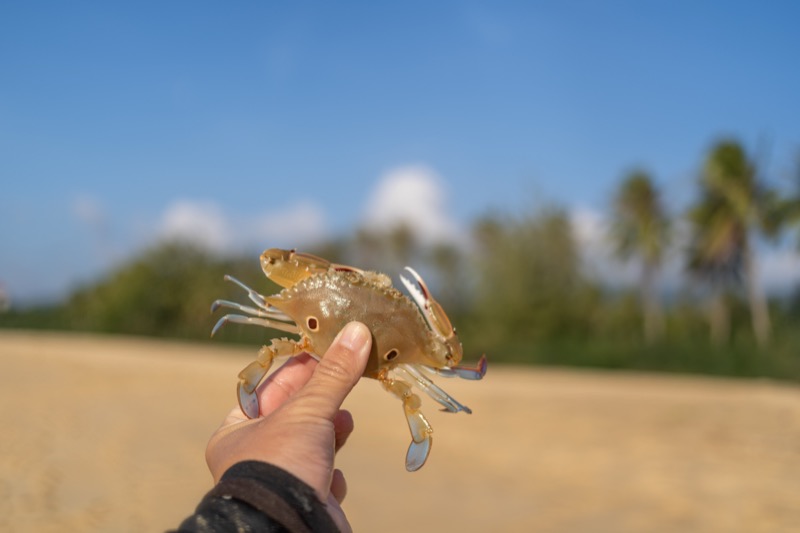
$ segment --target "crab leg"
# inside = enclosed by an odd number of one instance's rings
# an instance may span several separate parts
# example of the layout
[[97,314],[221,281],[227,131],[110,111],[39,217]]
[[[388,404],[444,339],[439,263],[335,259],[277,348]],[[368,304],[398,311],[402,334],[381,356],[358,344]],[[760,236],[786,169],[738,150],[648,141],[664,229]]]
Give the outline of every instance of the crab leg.
[[237,389],[237,394],[240,407],[245,415],[249,418],[258,418],[260,408],[256,389],[261,380],[266,376],[276,357],[291,356],[298,355],[306,350],[307,345],[285,338],[271,340],[270,346],[263,346],[259,351],[257,360],[252,362],[239,373],[239,383]]
[[299,328],[293,324],[287,324],[266,318],[258,318],[235,314],[229,314],[220,318],[212,330],[211,335],[212,336],[224,325],[229,322],[253,325],[259,325],[264,327],[277,329],[288,333],[299,334],[300,332]]
[[416,385],[433,399],[445,407],[446,411],[455,413],[461,411],[471,414],[471,409],[461,404],[447,393],[430,380],[412,365],[406,364],[396,366],[396,371],[404,372],[413,378]]
[[[231,322],[269,327],[290,333],[299,334],[299,329],[292,322],[291,318],[267,303],[265,297],[232,276],[225,274],[224,279],[232,282],[248,292],[249,299],[258,306],[258,308],[244,305],[228,300],[216,300],[210,308],[212,313],[221,307],[225,307],[238,310],[252,316],[229,314],[221,317],[212,330],[211,337],[226,323]],[[286,324],[277,321],[291,322]]]
[[474,380],[480,380],[485,376],[487,369],[487,363],[485,355],[483,355],[474,368],[461,366],[456,366],[448,368],[442,368],[424,367],[425,369],[443,377],[459,377],[463,379]]
[[430,452],[432,444],[432,428],[419,409],[421,402],[418,396],[412,392],[411,386],[403,381],[390,378],[387,373],[382,373],[378,378],[384,388],[402,401],[404,411],[412,437],[412,441],[409,446],[406,458],[406,470],[415,471],[423,466]]
[[232,282],[237,285],[248,293],[249,299],[262,309],[269,311],[271,306],[266,302],[265,297],[234,277],[226,274],[223,280]]
[[243,305],[236,302],[221,299],[213,302],[211,309],[212,313],[222,307],[225,307],[235,309],[253,316],[290,322],[293,320],[282,312],[273,307],[266,309]]

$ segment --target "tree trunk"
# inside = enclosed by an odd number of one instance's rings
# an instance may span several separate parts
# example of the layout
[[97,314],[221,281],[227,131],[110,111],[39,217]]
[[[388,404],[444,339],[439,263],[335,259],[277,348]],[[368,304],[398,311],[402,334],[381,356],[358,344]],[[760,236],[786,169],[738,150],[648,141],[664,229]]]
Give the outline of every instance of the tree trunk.
[[664,321],[663,314],[658,299],[655,281],[656,281],[657,267],[651,263],[645,262],[643,265],[641,287],[641,298],[643,314],[643,323],[645,342],[650,345],[662,336],[664,329]]
[[756,260],[750,245],[745,245],[743,251],[744,259],[745,281],[747,290],[753,330],[757,341],[760,347],[764,347],[770,340],[771,329],[771,325],[766,298],[757,279],[757,271]]
[[710,304],[709,312],[710,328],[710,334],[711,342],[718,347],[728,340],[730,333],[730,319],[729,314],[725,300],[724,291],[717,289],[713,295]]

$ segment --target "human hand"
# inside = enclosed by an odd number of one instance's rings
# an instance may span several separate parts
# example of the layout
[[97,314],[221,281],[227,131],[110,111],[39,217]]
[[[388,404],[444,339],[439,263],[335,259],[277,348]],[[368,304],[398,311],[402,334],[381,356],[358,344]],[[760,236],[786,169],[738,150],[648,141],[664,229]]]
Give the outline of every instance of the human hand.
[[343,445],[353,429],[353,419],[349,412],[340,408],[344,399],[359,379],[365,369],[371,346],[371,335],[367,327],[358,322],[347,324],[318,363],[307,353],[291,358],[258,387],[261,417],[249,420],[238,407],[233,409],[209,441],[206,452],[206,460],[216,484],[227,469],[240,461],[257,460],[273,464],[291,473],[312,487],[342,531],[349,531],[350,527],[340,505],[346,494],[346,484],[342,472],[334,467],[335,452]]

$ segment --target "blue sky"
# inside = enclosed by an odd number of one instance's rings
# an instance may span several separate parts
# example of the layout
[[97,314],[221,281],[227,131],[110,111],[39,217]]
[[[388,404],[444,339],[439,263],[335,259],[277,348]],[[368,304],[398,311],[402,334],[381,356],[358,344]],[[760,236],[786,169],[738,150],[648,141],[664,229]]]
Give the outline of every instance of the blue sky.
[[[500,211],[520,212],[554,201],[586,221],[601,218],[622,174],[637,165],[652,171],[673,211],[681,211],[692,198],[696,173],[708,145],[721,136],[735,136],[761,155],[769,179],[786,188],[800,148],[799,6],[793,2],[684,2],[341,2],[337,3],[219,2],[21,2],[0,7],[0,281],[17,301],[54,298],[166,235],[192,235],[225,252],[297,245],[352,231],[361,223],[381,223],[382,213],[413,217],[432,234],[458,238],[477,215]],[[783,273],[797,265],[783,256]]]

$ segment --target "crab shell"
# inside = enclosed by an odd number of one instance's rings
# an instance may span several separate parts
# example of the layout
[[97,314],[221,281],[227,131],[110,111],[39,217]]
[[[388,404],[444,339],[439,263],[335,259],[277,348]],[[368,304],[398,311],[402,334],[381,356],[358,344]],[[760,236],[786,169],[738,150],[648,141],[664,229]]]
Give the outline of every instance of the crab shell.
[[302,336],[307,337],[314,353],[321,354],[325,353],[339,331],[350,321],[360,321],[367,325],[373,336],[372,350],[363,376],[377,378],[381,369],[404,363],[417,364],[438,368],[449,366],[454,359],[444,345],[436,339],[423,318],[418,307],[397,289],[381,285],[356,272],[330,271],[312,276],[265,299],[269,303],[290,317],[301,331]]

